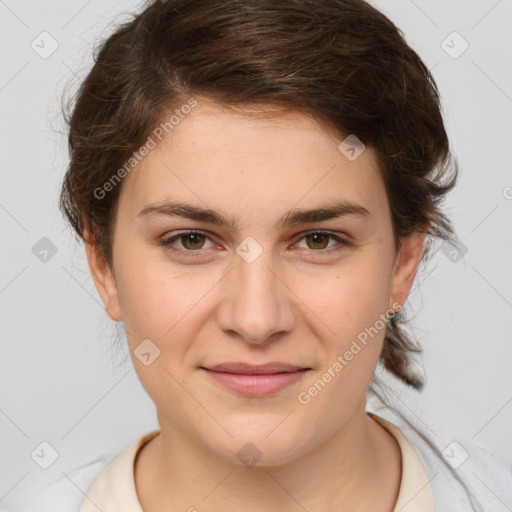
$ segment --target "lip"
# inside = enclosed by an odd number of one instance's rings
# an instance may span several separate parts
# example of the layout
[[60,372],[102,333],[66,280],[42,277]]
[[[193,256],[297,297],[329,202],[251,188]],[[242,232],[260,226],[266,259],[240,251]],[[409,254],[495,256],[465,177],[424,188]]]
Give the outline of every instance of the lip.
[[255,365],[239,362],[222,363],[208,368],[200,367],[210,377],[218,383],[227,388],[241,395],[254,397],[270,395],[276,393],[300,380],[310,368],[302,367],[280,362],[272,362],[261,365]]
[[241,362],[229,362],[206,368],[207,369],[213,371],[227,373],[237,374],[266,375],[270,374],[294,372],[300,370],[309,369],[305,367],[297,366],[286,363],[276,361],[258,365],[254,365]]

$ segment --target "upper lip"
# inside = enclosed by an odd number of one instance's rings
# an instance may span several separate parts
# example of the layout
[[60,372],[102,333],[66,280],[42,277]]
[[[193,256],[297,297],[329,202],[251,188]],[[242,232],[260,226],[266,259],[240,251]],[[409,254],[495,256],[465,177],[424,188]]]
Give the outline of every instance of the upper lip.
[[209,367],[202,367],[212,371],[237,374],[269,374],[293,372],[300,370],[307,370],[308,368],[281,362],[271,362],[259,365],[253,365],[241,362],[229,362]]

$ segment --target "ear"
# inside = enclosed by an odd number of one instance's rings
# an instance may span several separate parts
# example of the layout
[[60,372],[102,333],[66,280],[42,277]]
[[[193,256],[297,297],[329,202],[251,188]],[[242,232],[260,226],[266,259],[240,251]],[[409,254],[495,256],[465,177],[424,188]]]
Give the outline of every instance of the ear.
[[85,227],[84,232],[84,243],[90,271],[96,287],[104,305],[107,314],[113,321],[122,321],[122,315],[119,302],[117,286],[113,272],[106,263],[89,230]]
[[401,248],[400,252],[397,256],[391,281],[391,290],[389,304],[390,309],[397,310],[391,305],[398,303],[402,307],[405,303],[410,292],[421,258],[423,252],[425,239],[427,235],[427,231],[419,230],[401,239]]

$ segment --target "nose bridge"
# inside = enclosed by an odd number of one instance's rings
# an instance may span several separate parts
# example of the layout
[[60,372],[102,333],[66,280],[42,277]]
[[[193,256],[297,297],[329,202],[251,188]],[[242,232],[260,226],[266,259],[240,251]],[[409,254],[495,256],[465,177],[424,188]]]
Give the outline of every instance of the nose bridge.
[[236,276],[241,293],[239,299],[250,304],[254,300],[258,302],[264,302],[270,305],[277,302],[276,298],[278,277],[276,275],[275,271],[272,271],[272,259],[270,255],[261,255],[254,262],[239,261],[236,270]]
[[290,330],[293,325],[294,317],[289,300],[287,288],[282,282],[278,272],[274,268],[272,254],[263,251],[255,258],[244,258],[243,254],[235,260],[233,271],[229,273],[230,284],[229,293],[220,304],[217,319],[219,327],[224,330],[238,333],[246,342],[254,344],[263,344],[275,333]]

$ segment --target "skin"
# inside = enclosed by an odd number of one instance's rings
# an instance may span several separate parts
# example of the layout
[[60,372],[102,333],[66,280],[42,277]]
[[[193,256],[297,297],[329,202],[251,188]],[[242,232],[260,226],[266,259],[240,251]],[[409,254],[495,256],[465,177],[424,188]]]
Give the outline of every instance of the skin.
[[[85,243],[90,270],[109,317],[125,324],[132,361],[141,383],[156,407],[161,434],[143,447],[135,464],[135,484],[144,512],[180,510],[218,511],[259,510],[271,511],[336,510],[391,512],[397,499],[401,475],[401,452],[395,439],[365,412],[367,390],[381,351],[385,333],[384,328],[307,404],[300,403],[297,396],[318,380],[350,346],[359,333],[376,324],[379,316],[407,300],[423,249],[425,232],[417,232],[402,241],[401,253],[395,253],[389,205],[373,151],[368,147],[355,161],[350,161],[337,149],[340,141],[311,118],[299,113],[282,113],[267,119],[229,112],[204,98],[123,181],[113,242],[113,270],[104,263],[93,243]],[[245,397],[221,386],[199,368],[229,361],[241,361],[257,364],[278,360],[310,369],[299,382],[267,397]],[[276,221],[293,209],[312,209],[342,199],[367,207],[372,217],[352,215],[282,229]],[[218,211],[237,220],[236,230],[201,221],[161,215],[138,215],[145,206],[172,200]],[[147,337],[160,349],[160,355],[147,367],[134,355],[134,350]],[[176,255],[157,242],[186,229],[205,231],[208,236],[175,238],[173,246],[193,256]],[[235,250],[248,237],[253,237],[264,251],[249,264]],[[252,467],[245,466],[236,454],[248,441],[256,446],[262,458]],[[324,229],[352,242],[347,246],[330,237],[316,239],[306,231]]]

